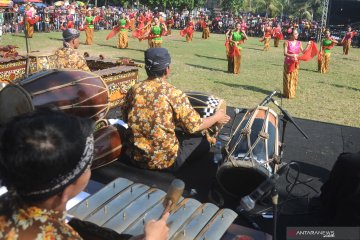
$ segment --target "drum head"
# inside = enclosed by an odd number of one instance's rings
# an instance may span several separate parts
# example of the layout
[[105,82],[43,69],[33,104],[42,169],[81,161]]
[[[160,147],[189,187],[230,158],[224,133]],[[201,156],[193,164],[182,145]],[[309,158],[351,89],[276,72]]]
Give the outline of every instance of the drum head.
[[233,197],[237,198],[241,198],[249,194],[254,190],[264,181],[269,177],[270,177],[270,173],[263,167],[258,165],[253,166],[251,161],[238,160],[234,160],[238,166],[234,166],[231,161],[224,162],[218,169],[216,176],[217,181],[220,186],[225,192]]
[[0,124],[4,124],[10,120],[11,118],[21,114],[33,111],[34,107],[32,103],[30,95],[21,87],[17,85],[8,85],[0,91]]

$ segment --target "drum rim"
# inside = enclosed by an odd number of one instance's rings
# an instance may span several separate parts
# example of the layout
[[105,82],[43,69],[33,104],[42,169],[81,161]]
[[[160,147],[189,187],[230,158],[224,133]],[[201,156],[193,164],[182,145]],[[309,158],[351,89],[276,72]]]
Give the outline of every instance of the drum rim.
[[[239,198],[239,196],[229,191],[225,188],[224,184],[220,181],[221,174],[224,174],[224,169],[227,169],[224,167],[231,168],[238,168],[241,166],[234,166],[232,162],[231,163],[232,160],[228,160],[224,159],[226,160],[217,168],[216,175],[216,180],[221,189],[226,193],[233,197],[238,198]],[[272,175],[270,172],[263,168],[260,168],[259,164],[256,164],[259,166],[255,167],[252,167],[252,161],[250,160],[244,161],[246,160],[236,160],[234,158],[233,161],[238,161],[247,165],[246,167],[250,168],[254,170],[264,177],[264,180],[268,179]]]
[[[22,86],[15,84],[9,83],[11,84],[6,85],[1,91],[2,92],[8,91],[10,89],[16,89],[20,91],[23,94],[24,98],[28,104],[29,108],[29,111],[27,112],[31,112],[35,110],[35,108],[32,102],[32,100],[31,96]],[[12,116],[8,118],[6,118],[6,122],[12,118],[22,114],[23,113],[19,113],[19,114]],[[2,120],[0,121],[1,123],[2,121]]]

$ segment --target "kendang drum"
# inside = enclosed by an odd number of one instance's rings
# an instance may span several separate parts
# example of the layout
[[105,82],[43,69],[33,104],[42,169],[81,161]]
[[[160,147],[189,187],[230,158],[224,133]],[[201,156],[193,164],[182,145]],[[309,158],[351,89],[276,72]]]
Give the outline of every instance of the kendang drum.
[[[195,92],[188,92],[184,93],[186,94],[190,102],[190,103],[193,107],[199,114],[201,118],[205,118],[213,115],[220,109],[224,109],[226,112],[226,104],[225,100],[219,98],[214,96],[203,93]],[[206,134],[207,139],[211,144],[215,144],[216,140],[217,135],[218,136],[219,132],[223,126],[224,125],[218,124],[216,124],[205,131],[204,132],[205,136]]]
[[103,119],[96,123],[98,129],[94,133],[94,159],[92,164],[91,169],[95,169],[109,164],[118,159],[121,153],[122,145],[121,136],[118,130],[115,126],[105,124],[107,121]]
[[224,191],[234,197],[240,198],[250,193],[265,180],[277,171],[277,164],[274,164],[274,161],[278,160],[279,149],[280,145],[279,140],[278,126],[279,122],[278,115],[270,108],[262,106],[258,107],[247,112],[231,136],[230,140],[225,148],[226,152],[226,156],[217,171],[216,175],[218,183]]
[[35,74],[25,79],[6,86],[0,93],[0,124],[6,123],[11,118],[20,114],[33,111],[33,110],[43,108],[51,108],[63,111],[68,114],[92,119],[96,120],[104,118],[107,113],[109,108],[109,104],[108,100],[109,96],[107,86],[100,76],[92,73],[78,70],[56,70],[54,69]]
[[56,59],[55,55],[51,54],[37,53],[31,53],[29,54],[30,62],[30,66],[29,71],[30,73],[34,73],[45,70],[53,69],[57,68]]

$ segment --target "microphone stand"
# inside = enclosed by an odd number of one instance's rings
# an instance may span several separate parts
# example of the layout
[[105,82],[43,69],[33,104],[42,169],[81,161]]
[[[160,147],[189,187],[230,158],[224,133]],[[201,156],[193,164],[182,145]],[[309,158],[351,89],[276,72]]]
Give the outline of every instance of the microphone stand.
[[273,211],[273,238],[271,239],[276,240],[277,238],[277,229],[278,211],[278,199],[279,197],[278,192],[276,186],[276,181],[275,184],[274,188],[273,188],[271,193],[272,197]]
[[291,115],[278,104],[277,101],[272,98],[270,100],[279,108],[283,115],[285,120],[286,120],[292,123],[302,134],[306,139],[310,139],[309,138],[307,135],[300,127],[291,116]]
[[280,159],[279,163],[281,163],[281,161],[283,154],[284,149],[286,145],[285,144],[285,132],[288,121],[287,119],[283,118],[281,119],[283,123],[282,128],[281,145],[279,149],[279,159]]

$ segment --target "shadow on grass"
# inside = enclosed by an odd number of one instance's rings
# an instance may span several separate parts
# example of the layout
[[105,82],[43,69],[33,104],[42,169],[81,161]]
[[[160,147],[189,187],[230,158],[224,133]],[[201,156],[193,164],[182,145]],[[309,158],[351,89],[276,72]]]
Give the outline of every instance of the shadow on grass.
[[318,72],[317,70],[309,69],[301,69],[300,67],[300,71],[304,71],[313,72],[319,73]]
[[227,61],[227,59],[223,58],[219,58],[208,56],[203,55],[195,54],[195,56],[205,58],[219,60]]
[[191,64],[186,63],[186,65],[197,68],[204,69],[212,71],[217,71],[226,73],[228,72],[221,69],[217,69],[204,66],[199,65]]
[[319,82],[325,84],[339,88],[350,89],[348,90],[359,91],[360,93],[360,89],[347,86],[345,86],[337,84],[329,83],[325,82],[321,81],[323,82]]
[[[20,33],[14,33],[16,34],[12,34],[11,37],[14,37],[25,38],[25,35]],[[5,35],[4,33],[3,37]]]
[[245,49],[249,49],[259,51],[263,51],[263,49],[254,48],[250,47],[246,47],[244,46]]
[[[261,93],[265,95],[269,95],[273,92],[272,91],[266,90],[255,86],[245,85],[230,83],[226,83],[218,81],[213,82],[216,83],[222,84],[226,86],[236,88],[240,88],[242,89],[251,91]],[[281,98],[281,94],[279,93],[275,95]],[[279,92],[278,89],[277,91]]]
[[117,47],[116,45],[104,44],[97,44],[98,46],[109,47],[121,50],[129,50],[133,51],[144,52],[145,50],[130,48],[122,48],[124,49],[117,48]]
[[171,39],[171,41],[184,42],[186,42],[186,40],[181,40],[175,39]]
[[116,48],[117,50],[117,47],[115,45],[105,44],[98,43],[97,45],[99,46],[106,47]]
[[63,39],[61,38],[57,38],[51,37],[48,39],[58,41],[63,41]]

